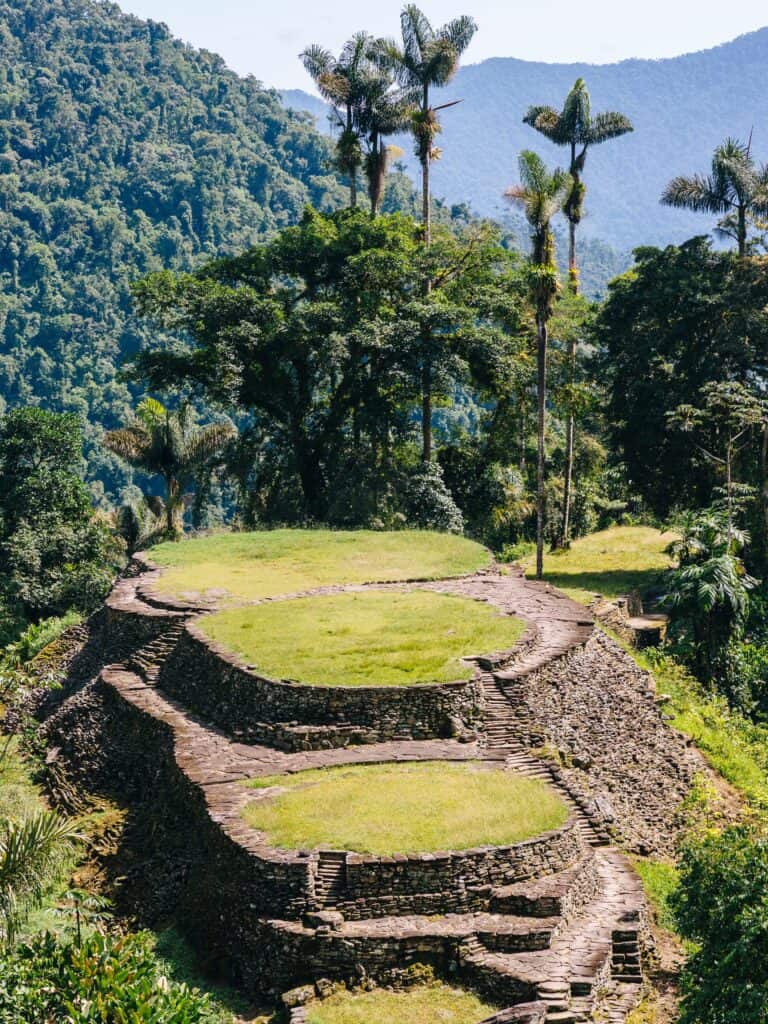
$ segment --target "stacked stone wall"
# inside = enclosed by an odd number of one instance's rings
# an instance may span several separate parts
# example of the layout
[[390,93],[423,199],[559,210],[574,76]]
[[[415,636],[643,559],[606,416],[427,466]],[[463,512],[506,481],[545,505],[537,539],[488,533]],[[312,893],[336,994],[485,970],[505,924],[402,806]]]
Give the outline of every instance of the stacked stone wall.
[[308,749],[314,746],[332,746],[402,739],[428,739],[449,736],[456,720],[468,728],[480,722],[483,706],[482,685],[478,679],[444,684],[401,687],[324,687],[268,679],[249,669],[241,659],[210,640],[197,625],[189,622],[179,643],[161,669],[158,681],[162,688],[233,735],[254,741],[269,742],[284,749]]

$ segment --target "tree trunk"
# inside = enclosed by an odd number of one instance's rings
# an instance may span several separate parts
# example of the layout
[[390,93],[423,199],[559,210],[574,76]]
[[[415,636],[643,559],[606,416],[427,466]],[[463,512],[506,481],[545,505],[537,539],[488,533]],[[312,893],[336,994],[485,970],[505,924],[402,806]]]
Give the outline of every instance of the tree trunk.
[[166,531],[169,539],[178,540],[183,536],[183,521],[179,523],[178,511],[181,500],[181,483],[174,477],[170,476],[165,478],[166,494],[165,514],[166,520]]
[[738,252],[740,257],[746,256],[746,238],[747,234],[746,219],[746,211],[744,205],[738,206]]
[[762,440],[760,456],[760,521],[761,531],[758,544],[761,560],[761,573],[764,573],[768,562],[768,422],[763,427]]
[[356,171],[353,170],[350,175],[350,208],[355,209],[357,205],[357,180]]
[[422,160],[422,193],[423,205],[422,214],[425,245],[429,246],[431,241],[431,210],[430,195],[429,172],[429,155]]
[[[421,163],[422,167],[422,214],[425,246],[429,246],[431,242],[431,208],[430,185],[430,153],[428,149],[422,153]],[[426,120],[429,110],[429,94],[428,87],[425,83],[423,90],[422,111]]]
[[422,374],[422,461],[426,463],[430,462],[432,458],[432,395],[431,391],[432,383],[431,367],[428,361],[425,361]]
[[[572,499],[572,489],[574,454],[575,428],[575,418],[573,412],[569,411],[567,420],[563,504],[563,518],[560,545],[564,550],[570,546],[570,519]],[[567,349],[567,359],[572,384],[575,373],[576,345],[575,339],[569,338]]]
[[576,225],[575,221],[569,219],[569,289],[573,295],[579,295],[579,279],[576,250]]
[[536,554],[536,577],[540,580],[543,576],[544,528],[545,522],[545,481],[546,463],[545,440],[546,414],[546,375],[548,334],[546,319],[540,314],[537,319],[538,419],[537,503]]

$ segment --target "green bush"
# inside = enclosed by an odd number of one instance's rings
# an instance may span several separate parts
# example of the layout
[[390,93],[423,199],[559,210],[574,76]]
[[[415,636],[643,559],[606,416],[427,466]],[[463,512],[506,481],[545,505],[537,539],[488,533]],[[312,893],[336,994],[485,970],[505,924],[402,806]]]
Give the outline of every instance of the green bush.
[[679,887],[670,898],[681,934],[697,944],[685,967],[682,980],[684,993],[680,1016],[680,1024],[754,1024],[768,1019],[768,849],[768,836],[763,828],[741,826],[731,828],[720,834],[694,835],[684,848],[681,859]]
[[60,942],[48,932],[7,954],[0,962],[0,1024],[49,1024],[53,1021],[72,1024],[222,1024],[229,1018],[221,1014],[208,996],[184,984],[171,983],[163,975],[152,949],[151,937],[144,933],[115,937],[96,932],[78,946],[73,942]]

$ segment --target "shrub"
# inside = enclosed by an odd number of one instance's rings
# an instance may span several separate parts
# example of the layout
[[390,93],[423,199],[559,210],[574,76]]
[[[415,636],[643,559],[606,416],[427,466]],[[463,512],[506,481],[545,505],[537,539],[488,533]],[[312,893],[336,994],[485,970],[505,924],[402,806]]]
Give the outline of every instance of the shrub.
[[680,1018],[681,1024],[751,1024],[768,1019],[768,836],[763,826],[732,827],[721,834],[694,835],[683,850],[680,866],[680,886],[670,899],[681,934],[698,944],[683,973],[684,994]]
[[462,533],[464,526],[463,517],[444,481],[442,471],[438,463],[421,463],[411,472],[404,485],[402,495],[403,510],[410,525],[417,527],[455,533]]
[[115,937],[95,932],[79,946],[74,941],[62,942],[47,933],[7,954],[0,963],[0,1024],[49,1024],[52,1020],[71,1024],[115,1024],[119,1022],[140,1021],[144,1024],[216,1024],[225,1020],[208,996],[183,984],[171,983],[162,974],[148,935],[144,933]]

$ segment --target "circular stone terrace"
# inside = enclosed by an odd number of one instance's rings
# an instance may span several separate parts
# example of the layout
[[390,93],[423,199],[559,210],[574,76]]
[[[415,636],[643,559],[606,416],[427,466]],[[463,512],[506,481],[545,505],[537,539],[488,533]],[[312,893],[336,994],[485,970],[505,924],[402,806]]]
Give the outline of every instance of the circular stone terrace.
[[[476,1009],[534,1002],[532,1017],[504,1012],[497,1019],[543,1021],[547,1006],[569,1005],[575,996],[588,1001],[606,985],[617,957],[613,940],[620,920],[637,921],[642,903],[634,877],[614,852],[593,852],[604,839],[555,768],[535,759],[521,742],[508,690],[518,678],[570,653],[589,639],[594,625],[584,610],[548,587],[496,567],[485,549],[463,538],[409,531],[393,534],[279,530],[271,533],[224,535],[159,547],[137,559],[106,602],[104,626],[113,661],[98,682],[125,707],[127,734],[172,736],[172,762],[184,783],[172,783],[173,793],[200,792],[196,831],[205,848],[195,915],[200,943],[228,951],[251,991],[280,991],[306,978],[349,978],[360,970],[386,981],[408,964],[430,961],[441,971],[459,969],[462,984],[489,1001]],[[636,958],[638,926],[627,924],[622,958]],[[299,1006],[291,1020],[310,1020],[308,1007]],[[477,1024],[474,1006],[456,1024]],[[212,885],[216,892],[215,908],[207,906]]]

